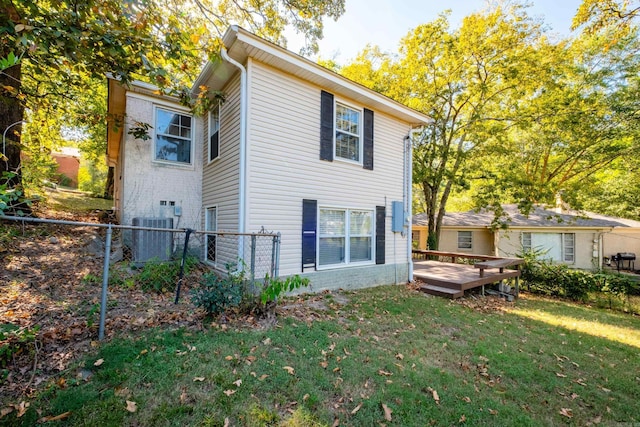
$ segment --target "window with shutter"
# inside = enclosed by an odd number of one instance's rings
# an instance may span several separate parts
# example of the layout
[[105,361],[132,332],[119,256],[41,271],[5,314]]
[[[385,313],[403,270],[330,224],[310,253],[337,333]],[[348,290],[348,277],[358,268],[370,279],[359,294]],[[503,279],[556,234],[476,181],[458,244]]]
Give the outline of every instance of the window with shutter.
[[356,108],[340,101],[336,101],[334,95],[325,91],[321,91],[321,107],[320,160],[332,161],[337,159],[361,164],[364,169],[373,170],[374,146],[374,114],[372,110]]
[[319,208],[318,244],[318,266],[334,266],[345,264],[367,263],[373,261],[374,216],[372,211],[368,210],[323,207]]

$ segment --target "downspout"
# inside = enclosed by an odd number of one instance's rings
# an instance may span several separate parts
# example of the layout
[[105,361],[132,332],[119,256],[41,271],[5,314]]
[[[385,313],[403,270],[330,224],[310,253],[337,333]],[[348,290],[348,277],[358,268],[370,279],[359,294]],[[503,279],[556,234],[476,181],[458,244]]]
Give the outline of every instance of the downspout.
[[403,191],[403,203],[405,208],[406,216],[405,220],[407,225],[407,241],[408,273],[407,281],[412,283],[413,279],[412,244],[412,140],[411,136],[412,130],[405,138],[404,151],[405,174],[404,178],[405,184],[405,191]]
[[[248,99],[247,76],[247,71],[244,66],[229,56],[225,47],[221,48],[221,55],[223,59],[239,69],[241,76],[240,89],[241,93],[240,108],[240,136],[239,159],[239,200],[238,223],[238,233],[245,233],[246,209],[246,189],[247,137],[247,119]],[[244,248],[242,237],[239,242],[238,253],[240,259],[244,259]]]

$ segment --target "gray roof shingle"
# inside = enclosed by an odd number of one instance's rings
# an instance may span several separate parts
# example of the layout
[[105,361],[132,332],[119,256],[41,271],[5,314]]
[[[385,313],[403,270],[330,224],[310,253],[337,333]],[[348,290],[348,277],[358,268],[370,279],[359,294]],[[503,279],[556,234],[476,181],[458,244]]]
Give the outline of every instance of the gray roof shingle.
[[[502,219],[509,227],[570,227],[583,228],[640,227],[640,221],[611,217],[588,212],[566,211],[562,213],[557,213],[553,210],[544,208],[540,206],[535,206],[528,216],[520,212],[516,204],[511,205],[502,205],[507,217]],[[478,227],[489,227],[494,219],[494,212],[486,209],[478,211],[474,211],[446,213],[443,222],[443,226]],[[425,213],[414,215],[412,219],[413,225],[426,226],[428,221]]]

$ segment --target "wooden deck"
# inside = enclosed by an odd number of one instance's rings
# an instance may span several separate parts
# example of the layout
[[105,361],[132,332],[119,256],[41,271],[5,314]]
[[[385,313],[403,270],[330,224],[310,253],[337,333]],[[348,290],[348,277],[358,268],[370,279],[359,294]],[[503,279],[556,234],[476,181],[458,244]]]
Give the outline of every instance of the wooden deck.
[[[465,290],[499,282],[505,279],[516,278],[515,294],[517,298],[520,273],[519,266],[524,260],[511,258],[503,259],[492,258],[488,261],[483,261],[474,265],[426,260],[414,260],[414,277],[425,283],[420,290],[435,295],[456,298],[463,296]],[[505,269],[514,265],[517,269]]]

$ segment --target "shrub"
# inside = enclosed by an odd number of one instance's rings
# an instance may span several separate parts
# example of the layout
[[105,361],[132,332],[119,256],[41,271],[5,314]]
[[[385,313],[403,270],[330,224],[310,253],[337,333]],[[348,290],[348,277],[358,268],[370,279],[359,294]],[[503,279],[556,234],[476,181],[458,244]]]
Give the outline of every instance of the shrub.
[[205,273],[202,277],[201,287],[192,291],[192,301],[196,306],[204,309],[208,315],[215,315],[224,313],[227,309],[238,306],[242,302],[246,287],[246,281],[244,271],[236,269],[234,264],[226,264],[227,273],[224,277],[213,272]]
[[602,271],[593,272],[589,271],[572,269],[563,264],[554,264],[548,260],[538,259],[534,253],[523,254],[525,262],[522,272],[522,279],[531,292],[552,296],[559,296],[569,298],[575,301],[587,301],[592,293],[601,293],[621,297],[632,295],[638,292],[638,283],[631,278],[617,273],[610,273]]
[[290,276],[283,280],[279,278],[269,278],[269,276],[265,277],[265,286],[262,291],[260,297],[262,304],[266,304],[270,302],[275,302],[284,293],[293,291],[302,287],[307,287],[309,284],[309,278],[302,278],[298,275],[294,276]]

